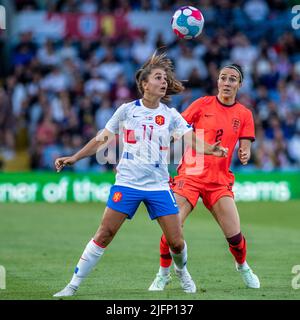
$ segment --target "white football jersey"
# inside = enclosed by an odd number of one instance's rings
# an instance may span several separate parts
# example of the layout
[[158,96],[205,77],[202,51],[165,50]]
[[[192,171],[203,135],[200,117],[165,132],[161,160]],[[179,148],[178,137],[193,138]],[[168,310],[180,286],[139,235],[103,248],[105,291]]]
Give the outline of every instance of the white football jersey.
[[126,186],[142,190],[169,190],[168,156],[171,136],[177,139],[192,129],[192,128],[176,110],[162,103],[157,108],[153,109],[145,107],[141,99],[121,105],[107,123],[105,128],[111,132],[123,136],[124,148],[117,168],[116,185]]

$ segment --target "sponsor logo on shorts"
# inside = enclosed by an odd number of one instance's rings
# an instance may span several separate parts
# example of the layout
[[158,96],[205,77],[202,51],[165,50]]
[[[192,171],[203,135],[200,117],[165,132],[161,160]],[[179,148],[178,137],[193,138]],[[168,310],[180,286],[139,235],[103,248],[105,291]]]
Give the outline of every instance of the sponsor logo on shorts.
[[112,199],[114,202],[118,202],[121,201],[122,197],[122,193],[120,192],[115,192],[112,198]]

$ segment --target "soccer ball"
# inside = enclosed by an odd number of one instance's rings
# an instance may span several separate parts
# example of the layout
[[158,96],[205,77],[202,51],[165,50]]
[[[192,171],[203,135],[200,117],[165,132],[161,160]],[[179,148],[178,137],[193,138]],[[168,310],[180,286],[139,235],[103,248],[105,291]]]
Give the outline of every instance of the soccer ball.
[[195,38],[201,34],[204,24],[204,19],[201,11],[194,7],[190,6],[184,6],[176,10],[172,18],[171,25],[172,23],[172,28],[174,32],[178,37],[186,39],[191,39]]

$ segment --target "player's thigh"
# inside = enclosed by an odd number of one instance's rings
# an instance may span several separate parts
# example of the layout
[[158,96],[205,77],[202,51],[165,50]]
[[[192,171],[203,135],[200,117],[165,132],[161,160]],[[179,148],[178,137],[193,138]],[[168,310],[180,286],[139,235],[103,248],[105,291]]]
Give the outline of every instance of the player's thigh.
[[212,207],[211,212],[216,220],[220,226],[226,238],[232,237],[240,232],[240,221],[238,212],[234,199],[228,196],[224,196],[219,199]]
[[118,231],[121,226],[127,217],[127,215],[123,213],[119,212],[108,207],[106,207],[103,216],[101,223],[94,237],[95,241],[99,242],[100,244],[107,245]]
[[193,209],[193,207],[189,201],[183,196],[176,193],[174,193],[174,194],[176,201],[177,204],[179,208],[179,213],[182,225],[190,213]]
[[184,245],[180,218],[179,214],[170,214],[172,215],[167,215],[156,218],[166,238],[169,245],[174,252],[180,252],[183,248]]

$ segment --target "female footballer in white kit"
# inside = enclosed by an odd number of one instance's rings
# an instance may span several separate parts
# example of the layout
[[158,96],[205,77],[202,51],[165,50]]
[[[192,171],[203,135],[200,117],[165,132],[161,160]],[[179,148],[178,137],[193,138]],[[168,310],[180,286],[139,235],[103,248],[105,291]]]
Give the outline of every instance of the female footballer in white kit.
[[184,240],[176,202],[168,183],[169,179],[167,157],[171,136],[178,138],[185,136],[185,140],[190,141],[190,145],[195,149],[214,156],[223,157],[227,155],[227,149],[216,144],[210,145],[196,138],[192,128],[174,108],[170,108],[162,102],[170,100],[170,95],[182,92],[184,88],[174,75],[172,62],[163,54],[158,55],[154,54],[142,67],[136,74],[136,80],[142,99],[123,104],[119,107],[102,132],[85,145],[82,149],[72,156],[55,159],[55,167],[58,172],[62,170],[64,166],[71,165],[83,158],[90,156],[106,146],[108,141],[122,130],[124,135],[124,147],[120,162],[117,167],[116,181],[111,190],[101,223],[93,238],[88,243],[75,269],[72,279],[64,289],[53,296],[56,297],[73,296],[82,282],[102,256],[107,246],[112,240],[126,218],[131,219],[134,215],[139,205],[143,201],[146,206],[151,219],[156,219],[166,237],[174,263],[175,272],[179,279],[183,290],[188,293],[196,293],[196,287],[186,267],[187,259],[187,246]]

